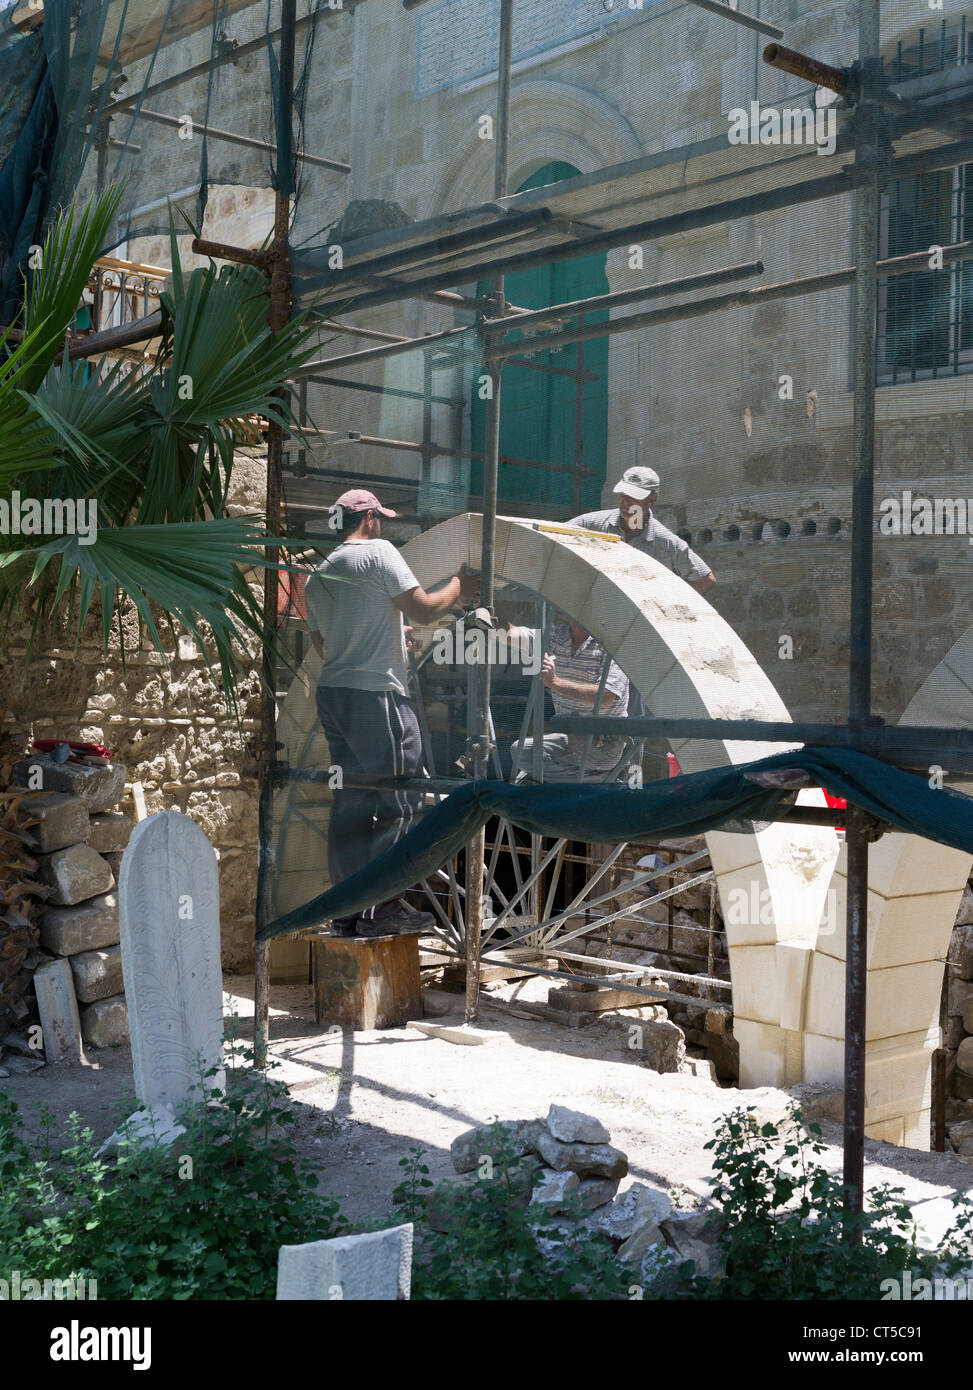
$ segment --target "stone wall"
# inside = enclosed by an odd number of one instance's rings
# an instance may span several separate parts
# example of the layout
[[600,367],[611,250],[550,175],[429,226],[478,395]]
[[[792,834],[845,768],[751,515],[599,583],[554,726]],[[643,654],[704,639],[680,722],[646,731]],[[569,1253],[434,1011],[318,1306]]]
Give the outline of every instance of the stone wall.
[[[124,810],[133,816],[132,783],[141,782],[148,813],[175,808],[192,817],[208,836],[219,857],[223,963],[227,969],[243,969],[253,961],[259,790],[252,768],[260,714],[259,671],[246,671],[238,685],[239,719],[229,717],[222,690],[192,639],[158,626],[165,656],[139,635],[135,615],[126,612],[124,657],[114,628],[107,661],[103,656],[98,625],[90,620],[76,649],[72,634],[62,626],[39,631],[31,653],[27,626],[6,634],[4,686],[5,722],[28,750],[32,738],[80,739],[105,744],[128,771]],[[255,450],[238,454],[230,495],[230,512],[258,511],[263,505],[265,457]]]

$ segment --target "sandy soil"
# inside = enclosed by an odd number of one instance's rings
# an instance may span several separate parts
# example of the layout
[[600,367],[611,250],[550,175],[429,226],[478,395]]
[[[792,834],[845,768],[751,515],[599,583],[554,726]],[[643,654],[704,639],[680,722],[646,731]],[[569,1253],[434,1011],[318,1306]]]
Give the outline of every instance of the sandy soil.
[[[338,1195],[342,1210],[352,1221],[389,1210],[392,1190],[402,1177],[399,1161],[415,1145],[423,1147],[433,1181],[452,1172],[448,1145],[462,1130],[495,1119],[542,1117],[553,1101],[598,1116],[630,1161],[629,1181],[642,1180],[667,1190],[680,1208],[692,1208],[707,1194],[711,1154],[704,1148],[720,1115],[740,1105],[754,1105],[762,1118],[779,1118],[796,1093],[773,1089],[739,1090],[686,1074],[659,1075],[645,1067],[625,1045],[625,1034],[601,1026],[575,1031],[544,1022],[516,1019],[483,1007],[478,1026],[484,1045],[462,1046],[406,1028],[378,1032],[328,1033],[314,1024],[309,990],[276,988],[272,991],[271,1050],[278,1067],[271,1073],[286,1083],[302,1111],[298,1140],[305,1158],[322,1167],[322,1187]],[[76,1109],[100,1140],[124,1116],[132,1079],[130,1053],[125,1047],[92,1052],[90,1066],[50,1067],[0,1081],[17,1098],[30,1128],[37,1125],[37,1105],[49,1106],[61,1118]],[[890,1182],[903,1187],[931,1242],[948,1217],[947,1195],[973,1184],[973,1166],[957,1158],[868,1142],[866,1183]],[[252,1036],[252,979],[237,977],[224,980],[226,1016],[237,1015],[240,1039]],[[462,1024],[462,997],[432,990],[428,997],[450,1013],[431,1022]],[[841,1169],[840,1126],[822,1118],[829,1168]]]

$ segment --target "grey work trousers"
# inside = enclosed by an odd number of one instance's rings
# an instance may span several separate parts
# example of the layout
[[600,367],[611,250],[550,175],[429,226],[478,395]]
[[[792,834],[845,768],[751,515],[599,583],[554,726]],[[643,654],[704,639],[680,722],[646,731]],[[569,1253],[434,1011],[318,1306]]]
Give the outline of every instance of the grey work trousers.
[[[328,741],[332,764],[341,768],[342,774],[417,775],[422,771],[421,733],[411,700],[394,691],[371,691],[319,685],[316,694],[318,714]],[[421,793],[344,787],[335,790],[329,826],[328,857],[330,879],[335,885],[366,865],[410,830],[424,799]],[[369,919],[382,903],[360,914]]]

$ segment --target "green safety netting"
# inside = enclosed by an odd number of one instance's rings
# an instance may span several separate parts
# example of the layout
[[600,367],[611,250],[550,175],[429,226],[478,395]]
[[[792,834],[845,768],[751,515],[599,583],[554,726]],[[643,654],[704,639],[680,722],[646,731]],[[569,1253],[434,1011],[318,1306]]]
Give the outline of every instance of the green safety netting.
[[257,937],[267,939],[318,926],[331,919],[347,917],[414,887],[460,851],[491,816],[501,816],[531,833],[586,841],[595,825],[600,843],[621,843],[648,837],[688,836],[716,829],[751,829],[753,822],[772,820],[795,800],[793,792],[763,787],[747,779],[749,773],[802,768],[848,802],[902,830],[973,854],[973,799],[947,788],[933,790],[926,781],[854,750],[806,748],[731,767],[680,776],[636,789],[618,786],[557,784],[529,788],[490,780],[460,788],[425,816],[421,823],[366,867],[305,905],[267,924]]

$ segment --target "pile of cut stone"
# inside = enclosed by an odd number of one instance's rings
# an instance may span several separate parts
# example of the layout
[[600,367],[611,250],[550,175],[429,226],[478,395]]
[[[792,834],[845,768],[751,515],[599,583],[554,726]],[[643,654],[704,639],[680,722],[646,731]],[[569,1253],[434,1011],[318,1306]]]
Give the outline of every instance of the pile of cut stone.
[[[441,1182],[427,1208],[428,1223],[436,1230],[446,1230],[456,1195],[478,1182],[490,1180],[492,1165],[501,1149],[516,1157],[510,1170],[519,1205],[537,1207],[558,1218],[581,1208],[580,1221],[610,1239],[619,1260],[632,1266],[633,1281],[654,1285],[685,1261],[693,1260],[698,1276],[719,1279],[721,1270],[717,1244],[721,1228],[720,1214],[711,1206],[692,1212],[675,1211],[667,1193],[638,1181],[619,1192],[620,1182],[628,1173],[627,1155],[611,1145],[609,1132],[598,1119],[553,1103],[545,1120],[503,1121],[465,1131],[452,1142],[450,1152],[454,1168],[462,1176]],[[557,1254],[559,1226],[538,1226],[538,1246],[544,1253]]]
[[38,862],[36,877],[47,889],[46,908],[39,920],[40,955],[33,978],[45,1057],[48,1062],[81,1061],[83,1042],[94,1048],[127,1042],[129,1034],[122,974],[118,901],[114,892],[122,856],[132,830],[130,818],[115,809],[125,792],[126,766],[99,759],[58,761],[56,755],[35,754],[14,766],[13,783],[30,789],[20,802],[23,813],[37,822],[28,829],[35,842],[31,851]]

